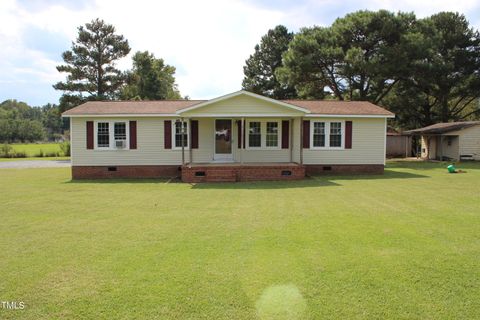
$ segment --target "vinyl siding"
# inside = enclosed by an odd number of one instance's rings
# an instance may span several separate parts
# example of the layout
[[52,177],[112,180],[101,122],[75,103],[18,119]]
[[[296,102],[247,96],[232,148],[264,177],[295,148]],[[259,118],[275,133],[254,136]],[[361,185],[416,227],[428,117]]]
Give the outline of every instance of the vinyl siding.
[[[354,119],[349,119],[352,123],[352,148],[339,150],[329,149],[325,149],[321,150],[317,149],[304,149],[303,158],[305,164],[384,164],[385,158],[385,138],[386,140],[385,123],[386,119],[366,118],[356,118]],[[345,118],[316,118],[315,121],[323,121],[328,122],[341,121],[345,121]],[[314,128],[311,124],[310,129]]]
[[473,155],[475,160],[480,160],[480,124],[472,127],[467,128],[454,132],[448,134],[451,135],[459,135],[459,155]]
[[[139,118],[117,118],[101,119],[108,120],[137,120],[137,150],[86,150],[86,120],[101,120],[89,118],[71,118],[72,165],[79,166],[136,165],[180,165],[182,157],[181,149],[164,149],[164,120],[176,120],[173,118],[157,117]],[[385,124],[385,119],[353,119],[353,149],[337,150],[314,150],[304,149],[304,164],[384,164]],[[237,132],[238,128],[234,118],[232,121],[232,148],[234,160],[246,162],[291,162],[290,149],[260,150],[238,149]],[[213,161],[214,151],[214,118],[200,118],[199,123],[199,149],[192,149],[193,163],[207,163]],[[290,145],[293,149],[293,162],[300,162],[300,127],[301,121],[299,117],[293,121],[293,141],[290,141]],[[185,161],[189,162],[189,150],[185,149]],[[326,118],[325,121],[343,121],[346,119],[338,119]],[[287,118],[271,118],[279,121]]]
[[245,95],[241,95],[213,103],[204,107],[185,112],[181,115],[188,116],[202,116],[218,114],[226,115],[229,114],[235,115],[242,114],[273,114],[303,115],[303,112],[289,108],[267,101]]
[[[72,165],[76,166],[99,165],[180,165],[182,157],[181,150],[173,149],[164,149],[164,120],[176,120],[169,118],[131,118],[127,120],[137,120],[137,150],[86,150],[86,121],[91,120],[95,121],[100,119],[84,118],[71,118],[72,128],[71,140],[72,156]],[[212,132],[211,122],[201,120],[199,123],[199,149],[193,149],[193,158],[205,162],[210,161],[213,147],[213,132],[211,138],[207,135],[208,131]],[[184,154],[187,162],[189,158],[189,153],[187,149]],[[125,118],[108,118],[108,120],[120,120],[125,121]]]

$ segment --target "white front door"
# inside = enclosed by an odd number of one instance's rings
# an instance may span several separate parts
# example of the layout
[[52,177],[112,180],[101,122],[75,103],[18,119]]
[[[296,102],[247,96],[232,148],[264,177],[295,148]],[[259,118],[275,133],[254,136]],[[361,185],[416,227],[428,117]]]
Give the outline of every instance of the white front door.
[[214,160],[217,161],[233,161],[232,146],[232,119],[215,119],[215,144],[214,149],[215,147]]

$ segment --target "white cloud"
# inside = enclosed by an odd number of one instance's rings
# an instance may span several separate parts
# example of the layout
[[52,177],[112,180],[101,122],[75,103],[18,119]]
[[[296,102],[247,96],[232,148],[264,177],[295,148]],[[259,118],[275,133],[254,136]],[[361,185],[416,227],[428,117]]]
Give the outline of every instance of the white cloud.
[[[12,85],[15,81],[43,85],[45,90],[32,90],[37,95],[29,98],[28,92],[22,91],[26,98],[37,104],[55,101],[59,94],[52,89],[50,85],[65,77],[56,71],[55,66],[61,62],[61,48],[56,56],[28,46],[22,36],[32,27],[50,34],[74,40],[77,34],[77,27],[95,18],[99,17],[116,26],[118,32],[129,39],[133,53],[138,50],[149,50],[177,68],[177,82],[182,93],[194,98],[209,98],[240,89],[244,62],[253,51],[253,47],[267,30],[278,24],[283,24],[295,30],[303,26],[330,24],[336,17],[361,9],[377,10],[382,8],[394,11],[413,11],[420,17],[444,10],[464,12],[475,27],[479,27],[478,3],[474,0],[457,1],[445,0],[429,0],[425,1],[411,0],[400,1],[388,0],[370,0],[361,2],[348,0],[342,2],[331,0],[306,0],[289,3],[284,0],[280,5],[275,1],[265,0],[260,5],[257,1],[223,0],[190,1],[186,0],[164,1],[136,0],[135,2],[114,0],[89,0],[73,7],[65,6],[65,2],[47,1],[31,10],[26,4],[19,5],[15,0],[1,0],[0,5],[0,67],[0,82]],[[130,56],[119,62],[119,66],[124,69],[129,68],[131,64]]]

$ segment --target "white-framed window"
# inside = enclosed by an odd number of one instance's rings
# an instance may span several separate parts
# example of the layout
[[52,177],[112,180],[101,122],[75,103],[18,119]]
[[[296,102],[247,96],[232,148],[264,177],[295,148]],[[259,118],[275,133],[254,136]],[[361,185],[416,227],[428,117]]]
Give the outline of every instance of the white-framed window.
[[259,121],[250,121],[248,127],[248,147],[251,148],[260,148],[261,146],[261,122]]
[[97,148],[109,148],[110,146],[110,136],[109,127],[110,123],[108,122],[98,122],[97,125],[96,135],[97,137]]
[[129,130],[128,121],[103,120],[95,121],[94,132],[94,145],[96,150],[114,150],[129,149]]
[[310,133],[310,149],[344,149],[344,134],[345,126],[344,121],[337,121],[311,120]]
[[313,122],[313,132],[312,143],[313,147],[325,147],[325,139],[326,135],[325,128],[325,122]]
[[174,149],[181,149],[182,147],[182,140],[184,148],[189,148],[189,129],[188,122],[184,121],[185,122],[177,121],[172,121],[172,133],[173,131],[172,140],[172,145]]
[[251,120],[247,120],[247,128],[246,143],[247,149],[279,149],[281,144],[280,140],[281,138],[281,128],[280,121],[274,120],[259,120],[253,119]]
[[337,148],[342,147],[342,123],[340,122],[330,122],[330,127],[329,146],[331,147],[335,147]]
[[277,122],[266,122],[266,147],[278,147],[279,145],[279,123]]

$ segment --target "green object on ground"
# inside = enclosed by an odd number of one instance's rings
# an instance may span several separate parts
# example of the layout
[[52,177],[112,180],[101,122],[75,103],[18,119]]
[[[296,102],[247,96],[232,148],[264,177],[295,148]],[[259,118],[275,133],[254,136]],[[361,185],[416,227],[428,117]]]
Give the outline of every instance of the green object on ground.
[[456,171],[456,167],[452,164],[447,167],[449,173],[455,173]]

